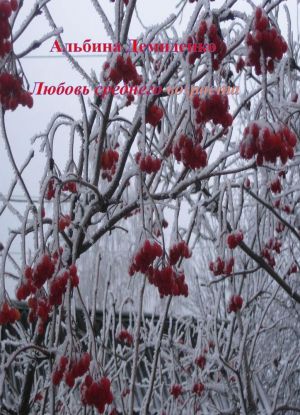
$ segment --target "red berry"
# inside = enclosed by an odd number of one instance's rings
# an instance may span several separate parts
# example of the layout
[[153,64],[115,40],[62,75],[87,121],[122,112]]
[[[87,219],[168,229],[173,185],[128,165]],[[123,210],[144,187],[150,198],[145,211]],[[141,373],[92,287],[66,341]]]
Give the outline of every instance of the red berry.
[[182,394],[182,386],[177,384],[173,384],[175,385],[172,385],[170,392],[172,396],[176,399]]

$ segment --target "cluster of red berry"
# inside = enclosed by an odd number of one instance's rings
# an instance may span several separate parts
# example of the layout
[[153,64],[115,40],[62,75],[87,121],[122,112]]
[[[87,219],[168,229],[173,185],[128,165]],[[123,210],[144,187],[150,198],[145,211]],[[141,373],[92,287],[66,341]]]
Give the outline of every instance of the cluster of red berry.
[[[214,45],[214,50],[210,50],[212,62],[213,69],[218,70],[222,61],[225,56],[227,51],[227,47],[220,34],[216,25],[213,23],[208,26],[206,21],[204,20],[200,22],[198,31],[196,34],[195,39],[191,36],[188,37],[187,43],[191,44],[196,43],[201,44],[205,44],[209,43]],[[188,57],[190,64],[195,64],[196,59],[201,57],[201,52],[191,52]],[[205,42],[205,36],[206,34],[209,42]]]
[[236,70],[238,74],[245,66],[245,62],[243,58],[241,57],[239,57],[236,63]]
[[70,366],[68,372],[65,373],[65,383],[71,388],[73,387],[75,383],[75,379],[84,375],[89,369],[91,359],[89,353],[84,353],[78,361],[72,361],[70,362]]
[[206,357],[204,355],[200,355],[200,357],[199,355],[195,361],[196,365],[201,369],[203,370],[206,364]]
[[202,99],[197,95],[193,97],[192,105],[195,110],[196,117],[195,119],[197,124],[205,123],[211,121],[216,125],[219,124],[226,128],[232,125],[233,119],[232,115],[228,112],[229,110],[229,103],[227,95],[222,95],[215,93]]
[[173,245],[170,249],[169,257],[169,261],[170,265],[174,265],[182,258],[190,258],[192,254],[189,249],[188,246],[185,241],[181,241],[177,244]]
[[28,302],[28,306],[30,310],[28,317],[28,322],[32,323],[38,319],[39,319],[38,326],[38,333],[42,335],[45,331],[45,327],[49,318],[49,315],[51,311],[51,306],[45,298],[41,298],[37,299],[35,296],[29,298]]
[[200,144],[195,144],[192,139],[187,136],[182,134],[179,138],[175,143],[172,150],[175,157],[177,161],[182,161],[185,167],[189,168],[194,169],[204,168],[207,164],[207,155],[206,151],[202,148]]
[[49,303],[53,306],[57,306],[62,304],[62,297],[63,295],[66,291],[67,285],[69,278],[69,274],[66,270],[62,275],[57,277],[51,282],[49,294]]
[[99,382],[94,381],[90,375],[87,375],[81,387],[81,394],[82,404],[90,406],[95,406],[99,413],[102,414],[105,410],[105,405],[110,405],[113,401],[113,396],[111,390],[111,384],[110,380],[106,377],[101,378]]
[[117,338],[118,341],[127,345],[130,346],[133,344],[133,336],[128,332],[129,331],[124,329],[120,331],[116,338]]
[[202,395],[202,394],[204,390],[205,389],[204,384],[200,383],[195,383],[193,387],[192,392],[199,396]]
[[265,246],[266,248],[274,251],[279,254],[281,252],[281,248],[282,244],[280,240],[277,238],[271,238],[267,243]]
[[77,191],[77,187],[76,182],[67,182],[69,183],[65,183],[63,187],[63,191],[68,191],[72,193],[76,193]]
[[47,200],[50,200],[55,197],[55,184],[54,179],[50,179],[47,186],[46,196],[45,196]]
[[152,284],[158,288],[161,298],[171,295],[174,296],[178,296],[182,295],[186,297],[188,296],[188,287],[185,281],[185,275],[182,273],[177,274],[175,270],[170,266],[168,266],[161,269],[154,269],[150,267],[147,272],[148,279],[150,284]]
[[182,394],[183,390],[182,385],[176,384],[172,385],[172,386],[170,390],[170,394],[176,399]]
[[34,268],[31,273],[30,272],[30,268],[27,268],[25,272],[25,277],[29,282],[30,278],[30,274],[32,275],[32,282],[34,286],[38,289],[40,289],[44,284],[47,280],[51,279],[54,273],[55,267],[54,261],[53,261],[49,255],[45,254],[41,258]]
[[143,245],[140,249],[135,256],[131,265],[129,269],[129,275],[132,276],[137,272],[146,273],[156,258],[162,257],[163,251],[160,245],[156,242],[151,243],[149,240],[146,240]]
[[21,78],[17,76],[13,76],[13,75],[7,72],[0,73],[0,100],[2,105],[5,110],[15,110],[19,105],[26,106],[32,109],[33,103],[33,99],[31,93],[23,89],[22,82]]
[[16,298],[20,301],[25,300],[31,293],[35,293],[37,289],[33,283],[32,279],[32,275],[33,273],[31,268],[29,267],[25,267],[24,273],[25,281],[22,282],[20,286],[16,289]]
[[51,306],[50,306],[45,298],[41,297],[38,299],[34,296],[33,296],[28,299],[28,306],[30,310],[28,316],[28,320],[31,324],[32,323],[39,317],[40,319],[40,323],[46,323],[48,319],[49,314],[51,310]]
[[278,233],[282,233],[284,231],[285,227],[285,226],[282,222],[278,221],[276,225],[275,231]]
[[[183,388],[182,385],[176,384],[172,385],[172,386],[170,390],[170,394],[176,399],[180,396],[181,396],[183,392]],[[194,393],[198,395],[199,397],[203,392],[205,388],[203,383],[197,383],[193,385],[192,389],[192,393]]]
[[[62,302],[62,297],[66,290],[66,287],[69,280],[71,281],[71,287],[76,287],[79,283],[79,279],[76,266],[72,264],[69,268],[60,275],[50,282],[49,298],[37,298],[34,296],[29,298],[28,303],[30,310],[28,317],[28,321],[32,323],[39,318],[39,323],[38,330],[40,334],[44,334],[44,328],[49,318],[49,315],[52,309],[52,306],[60,305]],[[24,280],[16,291],[16,296],[19,301],[24,300],[31,294],[35,294],[37,290],[41,288],[47,280],[50,280],[53,276],[57,261],[58,253],[55,254],[51,257],[47,255],[44,255],[34,268],[26,267],[24,271]]]
[[11,33],[11,27],[9,21],[10,15],[18,9],[18,0],[2,0],[0,3],[0,57],[2,58],[8,53],[12,50],[11,42],[9,40]]
[[274,26],[271,29],[268,17],[264,11],[260,8],[257,8],[255,13],[254,28],[254,32],[247,35],[246,42],[248,49],[248,55],[246,60],[247,66],[254,66],[256,75],[262,74],[261,61],[262,57],[267,71],[271,73],[274,71],[274,59],[282,60],[283,55],[287,50],[287,44]]
[[58,366],[57,366],[52,374],[52,381],[53,385],[58,386],[61,382],[67,366],[68,364],[68,359],[66,356],[62,356],[60,359]]
[[291,275],[292,273],[296,273],[298,272],[298,268],[296,264],[295,263],[291,265],[288,271],[288,275]]
[[271,182],[270,187],[271,191],[276,194],[276,193],[280,193],[282,190],[281,182],[280,181],[279,177],[275,179]]
[[[75,383],[75,379],[84,375],[89,369],[91,359],[89,353],[85,352],[79,360],[70,360],[65,356],[61,357],[58,365],[52,374],[52,382],[55,386],[59,385],[64,377],[65,382],[68,387],[72,388]],[[68,371],[66,369],[68,365]]]
[[269,266],[273,268],[276,264],[272,251],[277,253],[278,255],[281,251],[282,242],[277,238],[271,238],[265,245],[263,249],[262,250],[261,254],[267,261],[269,265]]
[[126,106],[130,106],[134,101],[134,99],[135,99],[133,94],[128,94],[127,97]]
[[293,208],[289,205],[282,203],[281,199],[277,199],[274,203],[274,207],[282,210],[286,213],[289,214],[291,214],[293,210]]
[[71,219],[69,215],[63,215],[65,216],[61,216],[59,219],[58,227],[60,232],[63,232],[67,226],[68,227],[69,227],[71,223]]
[[230,300],[229,303],[228,307],[228,311],[229,313],[233,312],[235,313],[240,310],[241,310],[243,303],[243,298],[239,295],[233,295]]
[[227,236],[227,244],[230,249],[235,249],[243,240],[243,235],[242,231],[236,231],[238,232],[233,232]]
[[158,106],[154,104],[147,109],[146,114],[146,123],[148,123],[155,127],[158,125],[163,116],[163,110]]
[[133,85],[140,85],[142,81],[142,76],[139,75],[134,64],[133,63],[129,55],[125,60],[122,55],[118,55],[116,61],[115,65],[112,69],[107,61],[104,65],[104,69],[107,70],[110,68],[108,79],[112,81],[116,85],[120,83],[123,79],[124,84],[129,84],[131,81]]
[[287,161],[289,157],[291,160],[294,156],[294,147],[296,146],[297,140],[296,135],[286,126],[275,126],[274,130],[271,126],[267,125],[263,122],[255,121],[257,122],[252,122],[244,129],[243,138],[240,144],[240,156],[245,159],[250,159],[257,154],[257,165],[261,165],[264,161],[275,163],[278,157],[284,165]]
[[53,306],[57,306],[62,304],[62,297],[65,292],[67,288],[67,284],[70,279],[71,283],[72,288],[79,286],[79,278],[77,272],[77,267],[72,264],[69,269],[63,272],[62,275],[58,276],[51,282],[49,294],[49,304]]
[[103,170],[102,177],[103,179],[107,179],[108,181],[112,181],[112,176],[115,174],[116,170],[116,166],[119,159],[119,154],[116,150],[110,149],[106,149],[108,150],[103,151],[101,158],[101,169]]
[[139,152],[138,152],[135,157],[136,162],[138,163],[141,170],[141,171],[145,172],[149,174],[158,172],[160,170],[161,166],[162,160],[155,158],[150,155],[144,156],[146,157],[141,157],[141,153]]
[[5,325],[9,323],[12,324],[16,321],[20,319],[20,312],[16,308],[12,307],[11,308],[7,302],[4,302],[0,311],[0,326],[3,325]]
[[210,271],[212,271],[214,275],[214,276],[225,275],[229,276],[232,273],[234,265],[234,258],[230,258],[228,261],[224,261],[221,257],[219,257],[214,261],[216,262],[210,262],[209,267]]
[[17,299],[20,301],[26,299],[31,293],[34,294],[36,290],[41,288],[47,280],[48,280],[53,276],[55,268],[54,262],[49,255],[43,255],[39,261],[34,268],[26,267],[24,271],[24,275],[25,279],[17,289],[16,292]]
[[274,257],[270,250],[266,249],[268,248],[263,248],[261,255],[267,260],[268,264],[271,268],[274,268],[276,264]]
[[[181,295],[188,296],[188,287],[185,281],[185,275],[182,273],[178,273],[173,269],[171,265],[159,269],[152,266],[155,259],[162,257],[163,251],[160,245],[155,242],[152,244],[147,239],[142,247],[135,256],[133,261],[129,269],[129,276],[139,271],[147,275],[149,283],[157,287],[160,295],[162,297],[170,295],[177,296]],[[174,264],[177,262],[181,255],[187,257],[191,256],[189,251],[182,244],[179,252],[176,247],[176,259],[173,253],[172,256]],[[178,252],[180,256],[177,258]]]

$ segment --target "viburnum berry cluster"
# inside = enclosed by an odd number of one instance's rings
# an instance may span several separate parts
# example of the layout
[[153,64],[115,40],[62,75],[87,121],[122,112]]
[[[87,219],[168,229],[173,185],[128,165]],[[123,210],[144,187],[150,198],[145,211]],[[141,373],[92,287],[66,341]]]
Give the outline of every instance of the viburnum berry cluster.
[[[153,264],[156,258],[162,257],[163,251],[160,245],[156,242],[152,243],[147,239],[144,244],[135,256],[129,270],[129,275],[133,275],[139,271],[147,275],[149,283],[157,287],[160,295],[162,297],[170,295],[177,296],[183,295],[187,298],[188,294],[188,287],[185,281],[185,275],[181,272],[177,273],[171,265],[160,268],[153,268]],[[172,265],[175,265],[178,261],[180,257],[190,257],[191,255],[185,243],[179,243],[179,248],[176,246],[171,248],[172,254]]]
[[116,170],[116,166],[119,159],[119,153],[115,150],[111,149],[107,149],[102,153],[101,160],[102,178],[106,179],[110,182],[112,180],[112,176],[115,174]]
[[271,238],[266,244],[265,246],[266,248],[274,251],[279,254],[281,252],[281,248],[282,244],[280,240],[277,238]]
[[298,271],[298,267],[294,262],[290,267],[288,271],[288,275],[290,275],[294,273],[297,273]]
[[141,171],[145,172],[149,174],[158,172],[160,170],[162,162],[160,159],[152,157],[152,156],[148,154],[147,156],[143,157],[142,158],[141,153],[138,152],[135,157],[135,159],[139,166]]
[[185,281],[185,277],[184,273],[177,273],[171,266],[167,266],[160,269],[153,269],[151,266],[148,270],[146,274],[148,277],[149,283],[157,287],[161,298],[171,295],[174,296],[178,296],[182,295],[186,297],[188,296],[188,287]]
[[66,356],[62,356],[60,359],[59,363],[55,369],[52,374],[52,382],[55,386],[59,385],[63,378],[66,368],[68,364],[68,359]]
[[243,302],[243,298],[239,295],[233,295],[230,299],[228,307],[228,311],[229,313],[233,312],[235,313],[242,309]]
[[55,183],[54,179],[50,179],[47,186],[47,189],[45,197],[48,200],[50,200],[55,197]]
[[5,110],[10,110],[14,111],[19,105],[26,106],[31,109],[33,105],[33,100],[32,96],[30,92],[24,90],[22,84],[22,79],[7,72],[0,73],[0,100],[2,105]]
[[205,388],[204,384],[200,383],[197,383],[193,385],[193,387],[192,392],[199,396],[203,393]]
[[278,221],[276,225],[275,231],[278,233],[282,233],[284,231],[285,227],[285,226],[282,222]]
[[243,134],[243,138],[240,144],[240,156],[245,159],[250,159],[255,155],[257,155],[257,165],[262,165],[264,161],[275,163],[279,157],[284,165],[288,159],[292,159],[294,156],[294,147],[296,146],[297,140],[296,136],[287,126],[273,125],[273,127],[264,121],[259,121],[259,120],[250,123],[245,129]]
[[238,74],[245,66],[245,62],[243,58],[241,57],[239,57],[236,63],[236,70]]
[[261,254],[267,261],[269,265],[269,266],[273,268],[276,264],[275,259],[272,253],[272,251],[277,253],[278,255],[281,251],[282,242],[277,238],[271,238],[265,245],[263,249],[262,250]]
[[185,241],[181,241],[177,244],[173,245],[170,249],[169,257],[169,261],[170,265],[174,265],[182,258],[190,258],[192,254],[189,249],[188,246]]
[[[77,268],[73,263],[67,270],[63,271],[61,275],[57,276],[53,279],[55,269],[55,265],[57,262],[58,253],[54,253],[51,258],[49,255],[44,255],[33,268],[27,266],[24,270],[24,279],[16,291],[16,296],[19,301],[24,300],[30,295],[33,294],[28,300],[28,306],[30,310],[28,317],[28,320],[31,324],[39,318],[38,332],[43,335],[45,326],[47,324],[52,307],[62,304],[62,297],[66,290],[67,284],[69,280],[73,288],[79,285],[79,278],[77,274]],[[36,293],[44,284],[47,280],[51,280],[49,288],[49,297],[45,296],[45,293],[37,298]]]
[[51,281],[49,295],[49,304],[53,306],[57,306],[62,304],[62,295],[66,292],[67,286],[69,279],[71,282],[71,287],[73,288],[79,286],[79,278],[77,274],[77,269],[75,265],[71,265],[68,271],[64,271],[61,275],[56,277]]
[[[213,23],[209,24],[204,20],[200,22],[198,31],[193,39],[192,35],[188,37],[187,43],[194,44],[194,43],[201,44],[205,44],[209,43],[214,45],[214,50],[208,50],[211,54],[212,64],[214,70],[218,70],[222,61],[225,56],[227,51],[227,47],[218,30],[217,26]],[[198,51],[189,53],[188,60],[190,64],[194,64],[197,58],[201,58],[201,52]],[[208,42],[205,41],[207,38]]]
[[130,106],[134,101],[134,99],[135,99],[133,94],[129,94],[125,97],[127,97],[126,106]]
[[94,381],[90,375],[87,375],[81,387],[81,400],[84,405],[93,406],[97,409],[101,415],[105,410],[105,405],[110,405],[113,401],[113,396],[111,390],[111,384],[110,380],[106,377],[101,378],[98,382]]
[[146,114],[146,123],[148,123],[155,127],[158,125],[163,116],[163,110],[158,106],[154,104],[147,109]]
[[270,189],[272,192],[273,193],[279,193],[283,190],[282,189],[281,183],[279,177],[277,177],[277,178],[273,180],[270,184]]
[[19,287],[17,288],[16,293],[17,299],[20,301],[26,299],[31,293],[33,294],[44,285],[47,280],[51,279],[54,273],[55,267],[54,261],[49,255],[45,254],[40,259],[37,263],[34,268],[29,267],[25,267],[24,272],[24,279]]
[[35,296],[29,298],[28,302],[28,306],[30,310],[28,317],[28,322],[32,323],[38,320],[38,333],[42,335],[45,331],[45,327],[49,319],[49,315],[52,309],[51,305],[49,303],[46,298],[41,297],[37,299]]
[[16,308],[12,307],[11,308],[7,302],[4,302],[1,309],[0,310],[0,326],[3,325],[7,325],[8,323],[12,324],[16,321],[20,319],[20,312]]
[[104,65],[104,70],[109,70],[108,79],[112,81],[116,85],[122,81],[126,84],[132,83],[132,85],[140,85],[142,81],[142,76],[139,75],[134,64],[133,63],[130,56],[125,58],[121,55],[117,55],[115,66],[111,68],[107,61]]
[[172,385],[172,386],[170,390],[170,394],[176,399],[182,394],[183,390],[182,385],[176,384]]
[[129,346],[131,346],[133,343],[133,337],[129,332],[129,331],[124,329],[120,331],[116,338],[118,341]]
[[221,257],[217,257],[217,259],[213,262],[212,260],[209,264],[209,270],[213,272],[214,276],[224,275],[228,276],[232,273],[234,265],[234,258],[230,258],[228,261],[224,261]]
[[207,164],[207,155],[206,151],[202,148],[200,144],[195,144],[192,139],[187,136],[182,134],[179,138],[175,143],[172,150],[175,157],[177,161],[182,161],[185,167],[189,168],[194,169],[204,168]]
[[13,12],[17,11],[18,7],[18,0],[1,0],[0,5],[0,57],[2,58],[12,50],[12,46],[9,40],[11,33],[11,27],[9,21],[9,19]]
[[206,357],[204,355],[200,355],[200,357],[199,355],[195,361],[196,365],[201,369],[203,370],[206,364]]
[[230,249],[235,249],[243,240],[243,235],[242,231],[236,231],[238,232],[233,232],[227,236],[227,244]]
[[90,354],[86,352],[77,360],[70,360],[65,356],[61,356],[59,363],[55,369],[52,374],[52,382],[56,387],[60,384],[63,378],[67,386],[71,388],[75,385],[75,379],[84,375],[89,369],[91,359]]
[[61,232],[62,232],[66,229],[65,228],[69,227],[71,223],[71,219],[69,215],[63,215],[65,216],[61,216],[59,219],[58,227]]
[[216,125],[221,124],[224,129],[232,125],[233,119],[232,115],[229,112],[229,105],[228,96],[215,93],[202,99],[197,95],[193,97],[192,103],[195,110],[195,120],[197,124],[205,123],[211,121]]
[[274,71],[274,59],[281,60],[284,54],[287,50],[287,44],[281,35],[280,35],[275,27],[270,28],[270,23],[267,15],[263,9],[259,7],[255,10],[254,28],[254,32],[247,35],[246,42],[248,49],[248,54],[246,60],[246,65],[255,67],[255,73],[260,76],[262,72],[261,63],[262,58],[267,71],[271,73]]
[[[47,280],[51,279],[54,273],[55,269],[54,261],[53,260],[50,255],[45,254],[41,258],[32,271],[32,282],[34,286],[38,289],[40,289],[44,284]],[[25,277],[30,275],[30,271],[28,270],[26,275],[25,273]]]
[[149,240],[146,240],[143,245],[140,249],[135,256],[131,265],[129,269],[129,275],[132,276],[137,272],[146,273],[156,258],[162,257],[163,251],[160,245],[156,242],[151,243]]
[[274,207],[280,209],[284,211],[285,213],[290,214],[292,213],[293,209],[290,205],[286,204],[283,203],[281,199],[276,199],[274,203]]
[[77,191],[77,187],[76,182],[71,181],[66,183],[63,186],[62,190],[64,191],[68,191],[72,193],[76,193]]

